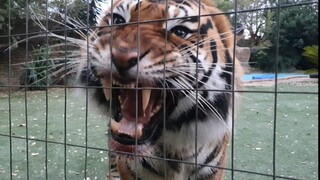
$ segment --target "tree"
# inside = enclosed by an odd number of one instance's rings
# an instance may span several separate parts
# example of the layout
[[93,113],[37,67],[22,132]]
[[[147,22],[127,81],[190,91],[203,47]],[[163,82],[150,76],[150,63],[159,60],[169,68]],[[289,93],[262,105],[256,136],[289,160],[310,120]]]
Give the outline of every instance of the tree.
[[54,0],[54,1],[50,3],[52,4],[52,8],[54,8],[56,12],[59,12],[64,14],[75,19],[79,19],[82,23],[87,24],[91,26],[95,25],[97,22],[97,18],[100,13],[100,9],[97,5],[97,4],[102,2],[102,0],[70,0],[66,2],[58,0]]
[[[238,45],[243,45],[251,47],[253,51],[250,61],[253,62],[258,62],[258,67],[264,70],[270,71],[274,71],[274,66],[276,54],[276,49],[279,48],[278,70],[282,71],[295,68],[300,69],[308,69],[310,65],[301,54],[303,51],[303,47],[318,44],[318,10],[317,3],[306,5],[298,5],[298,3],[305,2],[305,0],[285,0],[281,1],[271,0],[247,0],[237,1],[237,5],[230,0],[215,0],[217,6],[227,12],[231,12],[230,18],[233,23],[235,22],[235,16],[233,12],[238,11],[236,18],[237,22],[244,26],[248,34],[248,39],[242,40],[238,42]],[[278,14],[277,10],[278,2],[281,3],[279,27],[279,46],[277,46]],[[267,8],[269,7],[276,7],[274,8]],[[289,6],[297,4],[295,6]]]
[[[9,33],[9,29],[11,31],[11,35],[18,34],[25,34],[26,30],[26,26],[28,22],[28,25],[29,29],[33,29],[34,27],[32,22],[26,20],[27,15],[27,11],[26,9],[28,6],[25,0],[1,0],[0,7],[0,48],[7,48],[9,39],[10,38],[6,37]],[[29,5],[36,6],[40,9],[44,7],[41,7],[41,1],[33,0],[29,0]],[[17,36],[12,36],[11,41],[15,42],[20,38]]]
[[[97,22],[97,17],[100,13],[100,9],[101,10],[97,5],[97,3],[103,1],[101,0],[90,0],[92,1],[88,2],[88,6],[83,8],[82,11],[79,12],[79,19],[80,19],[85,23],[86,23],[88,19],[88,25],[94,26]],[[84,1],[86,2],[86,0],[81,0]]]
[[[68,0],[64,1],[56,0],[47,1],[37,0],[29,0],[27,5],[25,0],[1,0],[0,7],[0,48],[5,48],[9,45],[9,38],[5,36],[9,35],[9,29],[11,35],[20,34],[19,36],[13,36],[10,40],[11,40],[11,44],[16,41],[25,37],[23,34],[40,31],[40,27],[36,25],[36,23],[32,21],[30,17],[35,16],[41,20],[46,21],[47,19],[56,20],[60,21],[56,15],[58,13],[62,13],[68,16],[81,21],[82,23],[87,24],[91,26],[95,25],[98,16],[100,12],[100,10],[97,5],[99,3],[103,0]],[[53,23],[49,20],[49,26],[57,26],[57,23]],[[65,29],[61,25],[61,29]]]
[[[303,49],[304,47],[318,44],[318,10],[316,4],[309,5],[304,5],[294,6],[289,8],[285,8],[281,9],[280,13],[279,22],[277,24],[278,16],[275,12],[271,19],[272,21],[270,29],[265,29],[264,33],[263,40],[268,40],[271,42],[271,46],[267,50],[263,50],[267,55],[267,56],[259,60],[259,65],[261,69],[272,71],[274,70],[274,63],[276,55],[276,49],[278,48],[279,55],[278,64],[278,69],[282,71],[294,68],[301,69],[308,69],[310,64],[306,60],[302,55]],[[277,45],[278,41],[277,39],[278,35],[277,28],[279,31],[279,45]],[[276,27],[279,23],[279,28]]]
[[[247,0],[237,1],[237,4],[230,0],[215,0],[216,5],[221,9],[226,12],[232,12],[229,16],[230,20],[233,24],[242,24],[248,33],[246,42],[246,46],[252,47],[260,45],[263,34],[262,33],[267,26],[266,25],[271,17],[270,11],[262,10],[258,10],[261,8],[265,8],[276,5],[272,0]],[[235,15],[236,9],[238,13]]]

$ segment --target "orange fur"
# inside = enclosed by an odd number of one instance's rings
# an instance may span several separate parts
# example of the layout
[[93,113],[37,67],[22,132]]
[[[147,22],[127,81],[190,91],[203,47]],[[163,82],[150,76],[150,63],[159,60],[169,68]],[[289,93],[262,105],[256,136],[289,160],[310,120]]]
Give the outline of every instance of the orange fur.
[[[197,40],[201,40],[202,36],[194,35],[188,39],[183,39],[163,28],[163,20],[167,17],[163,0],[161,4],[150,0],[142,3],[138,11],[130,11],[130,25],[122,25],[111,27],[107,23],[110,17],[104,17],[100,25],[107,26],[98,30],[107,34],[111,34],[111,30],[113,27],[112,36],[112,44],[111,51],[113,63],[120,69],[126,69],[130,68],[130,61],[137,56],[150,51],[148,62],[153,65],[163,63],[166,67],[175,68],[175,61],[163,62],[170,57],[168,52],[178,51],[181,45],[188,46],[193,50],[196,51],[194,44]],[[199,19],[202,24],[212,19],[212,23],[214,27],[208,30],[208,37],[215,40],[217,56],[217,61],[223,65],[228,66],[232,64],[224,65],[227,61],[227,54],[229,53],[233,62],[235,70],[233,75],[234,79],[235,90],[239,90],[241,86],[241,78],[242,70],[240,64],[233,55],[234,43],[234,36],[231,30],[231,26],[228,20],[215,5],[212,0],[202,0],[203,6],[203,14],[210,14],[210,16],[204,16]],[[215,180],[221,180],[224,176],[224,170],[227,158],[226,154],[230,135],[230,132],[226,132],[213,142],[207,142],[214,147],[219,145],[219,151],[216,157],[219,157],[218,164],[221,168],[217,168],[217,173],[211,178]],[[115,160],[117,164],[117,169],[122,180],[134,180],[131,169],[128,169],[128,161],[131,161],[130,157],[123,155],[119,155]],[[203,47],[207,53],[205,61],[209,64],[213,63],[212,47],[209,41],[205,41]],[[97,49],[103,49],[107,43],[111,44],[110,36],[100,37],[98,45],[96,45]],[[174,170],[168,170],[166,175],[170,180],[174,180],[176,177],[180,177],[178,173]],[[107,83],[101,81],[104,88],[111,88],[108,86],[110,79],[109,78]],[[118,0],[114,4],[115,7],[120,4],[122,0]],[[193,149],[188,152],[181,152],[179,153],[192,154]],[[140,21],[153,21],[146,23]],[[110,92],[105,90],[105,94]],[[139,21],[139,25],[135,24]],[[162,21],[155,21],[159,19]],[[117,74],[113,76],[117,77]]]

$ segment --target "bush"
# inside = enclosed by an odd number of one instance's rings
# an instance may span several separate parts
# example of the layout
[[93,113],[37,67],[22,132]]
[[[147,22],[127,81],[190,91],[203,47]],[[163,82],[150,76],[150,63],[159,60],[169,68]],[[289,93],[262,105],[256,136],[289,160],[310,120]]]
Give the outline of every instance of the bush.
[[312,46],[307,46],[303,48],[304,52],[302,54],[303,58],[304,56],[305,58],[309,63],[309,65],[310,69],[306,70],[305,72],[309,74],[316,73],[318,73],[318,45],[314,45]]
[[249,61],[250,66],[254,68],[265,69],[266,69],[266,64],[265,64],[267,60],[267,56],[268,56],[266,52],[264,51],[266,50],[260,49],[256,49],[258,50],[253,50],[251,53]]
[[[263,71],[268,72],[274,72],[276,71],[275,67],[276,60],[276,56],[272,53],[270,49],[266,48],[264,49],[260,49],[256,50],[251,53],[251,56],[249,61],[251,66],[255,68],[258,68]],[[294,56],[278,54],[278,67],[277,71],[280,72],[286,71],[286,72],[295,70],[294,66],[299,62],[299,58],[298,56]]]
[[305,57],[307,57],[305,58],[318,68],[318,45],[314,45],[312,46],[308,46],[303,48],[304,52],[301,54]]
[[[264,30],[263,35],[263,41],[270,41],[270,46],[264,52],[268,54],[267,58],[257,61],[259,67],[263,68],[260,70],[269,71],[274,71],[276,57],[278,53],[278,71],[291,71],[295,69],[304,70],[310,68],[309,62],[302,56],[303,47],[318,44],[318,7],[314,4],[308,5],[294,6],[282,9],[279,15],[276,11],[270,19],[270,26]],[[270,12],[274,12],[271,9]]]
[[31,61],[27,63],[26,68],[26,83],[28,86],[30,90],[42,90],[46,88],[47,86],[52,84],[53,82],[51,75],[53,66],[54,66],[54,62],[53,61],[49,59],[51,52],[50,53],[50,48],[46,47],[41,47],[37,49],[33,48],[33,52],[31,57]]

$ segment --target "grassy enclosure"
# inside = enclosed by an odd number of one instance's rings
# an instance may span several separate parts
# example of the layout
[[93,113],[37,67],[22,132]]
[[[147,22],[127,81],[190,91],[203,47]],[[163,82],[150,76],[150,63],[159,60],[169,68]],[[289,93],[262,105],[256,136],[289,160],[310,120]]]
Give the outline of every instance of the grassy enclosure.
[[[10,160],[12,164],[12,179],[26,179],[27,175],[31,179],[44,179],[47,175],[48,179],[62,179],[66,177],[70,179],[83,179],[85,175],[90,179],[104,179],[108,169],[107,135],[106,137],[108,117],[103,116],[91,109],[84,96],[77,96],[72,90],[56,89],[50,89],[46,91],[33,91],[12,93],[10,97],[6,94],[0,96],[0,179],[10,179]],[[233,154],[234,179],[272,179],[273,169],[273,159],[275,159],[275,175],[299,179],[318,179],[318,85],[278,85],[277,101],[275,101],[274,86],[266,87],[245,87],[246,92],[242,93],[242,104],[235,125],[235,136]],[[231,168],[231,147],[230,151],[228,167]],[[227,179],[231,179],[231,173],[227,171]],[[307,91],[316,93],[289,93],[292,92],[304,92]],[[10,145],[10,120],[12,140]],[[245,173],[245,171],[252,171],[258,174]],[[259,173],[271,175],[269,176],[259,175]],[[10,158],[10,149],[13,153]],[[273,120],[276,115],[276,122]]]

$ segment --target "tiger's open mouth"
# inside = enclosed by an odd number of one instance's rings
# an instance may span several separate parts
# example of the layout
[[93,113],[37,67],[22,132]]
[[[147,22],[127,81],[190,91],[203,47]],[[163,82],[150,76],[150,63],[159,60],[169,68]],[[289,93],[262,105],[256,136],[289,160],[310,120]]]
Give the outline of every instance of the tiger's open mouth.
[[104,94],[107,100],[112,100],[112,113],[113,117],[110,124],[111,134],[114,141],[111,145],[114,144],[114,149],[122,151],[134,151],[128,146],[141,145],[148,143],[157,133],[158,127],[161,121],[163,121],[163,114],[161,110],[163,106],[164,93],[160,86],[155,85],[154,83],[142,82],[136,86],[136,80],[133,79],[129,81],[122,81],[121,79],[113,78],[112,81],[107,79],[102,79],[102,85],[105,87],[113,87],[111,88],[104,88]]

